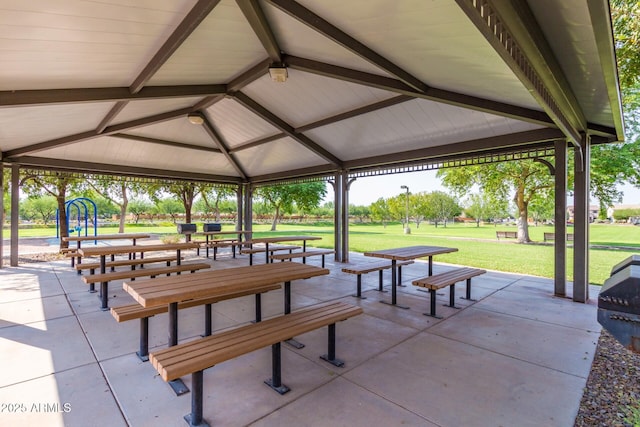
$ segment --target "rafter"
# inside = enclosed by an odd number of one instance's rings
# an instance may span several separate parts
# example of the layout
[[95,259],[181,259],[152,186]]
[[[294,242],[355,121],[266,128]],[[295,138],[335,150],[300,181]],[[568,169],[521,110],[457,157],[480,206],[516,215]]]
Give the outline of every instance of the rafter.
[[24,167],[41,168],[45,168],[51,170],[56,170],[83,173],[97,173],[107,175],[117,175],[161,179],[184,180],[214,183],[229,183],[238,184],[242,182],[239,177],[168,170],[164,169],[157,169],[132,166],[85,162],[74,161],[62,159],[51,159],[39,157],[24,156],[12,161]]
[[251,111],[278,129],[330,163],[337,166],[341,165],[342,161],[334,155],[303,134],[297,133],[293,127],[264,107],[252,99],[242,92],[238,92],[233,95],[234,99]]
[[153,99],[160,99],[215,95],[227,93],[227,86],[223,84],[216,85],[194,85],[172,86],[154,86],[146,87],[135,93],[131,93],[128,87],[96,88],[79,88],[44,90],[32,90],[0,91],[0,107],[19,106],[29,106],[53,104],[94,102],[122,101]]
[[312,60],[293,56],[285,56],[284,59],[291,68],[333,78],[415,97],[443,103],[455,106],[484,112],[546,126],[555,126],[554,122],[543,112],[520,107],[435,88],[431,88],[425,93],[419,93],[399,80]]
[[429,87],[419,79],[362,43],[341,30],[308,9],[293,0],[266,0],[271,4],[313,29],[327,37],[374,65],[392,75],[419,92],[423,92],[427,91]]
[[201,113],[204,119],[203,128],[205,131],[218,147],[219,149],[239,175],[245,180],[247,179],[247,174],[229,151],[228,147],[224,139],[214,127],[210,121],[205,115]]
[[177,148],[202,151],[206,152],[221,153],[222,151],[217,148],[184,143],[153,138],[135,135],[120,133],[109,135],[112,137],[154,144],[167,146]]
[[278,44],[271,28],[257,0],[236,0],[236,2],[258,38],[265,49],[270,58],[274,62],[281,62],[281,50]]
[[188,37],[208,15],[218,4],[221,0],[198,0],[198,1],[177,27],[134,81],[129,88],[132,94],[140,91],[147,82],[183,43]]

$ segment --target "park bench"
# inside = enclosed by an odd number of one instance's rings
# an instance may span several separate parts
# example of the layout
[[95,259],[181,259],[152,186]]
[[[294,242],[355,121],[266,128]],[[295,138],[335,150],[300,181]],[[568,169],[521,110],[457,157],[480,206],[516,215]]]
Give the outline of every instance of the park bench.
[[515,231],[496,231],[496,236],[498,240],[501,238],[508,238],[517,239],[517,232]]
[[186,271],[194,272],[198,270],[210,268],[211,265],[204,263],[192,263],[190,264],[181,264],[173,266],[150,268],[142,270],[134,270],[118,271],[106,273],[100,273],[82,277],[83,281],[90,285],[97,283],[101,283],[100,294],[102,302],[101,310],[105,311],[109,309],[108,304],[108,283],[113,280],[128,279],[134,280],[137,277],[149,277],[153,278],[165,274],[168,276],[172,273],[180,273]]
[[[386,261],[381,262],[367,263],[342,268],[342,272],[349,274],[357,274],[357,290],[356,294],[352,296],[362,299],[367,299],[361,295],[362,282],[362,274],[366,274],[371,272],[378,271],[379,273],[379,284],[378,291],[383,292],[383,271],[391,268],[391,263]],[[414,263],[413,259],[405,261],[400,261],[396,263],[398,270],[398,275],[397,282],[400,286],[402,274],[402,267]]]
[[[170,262],[178,260],[174,254],[173,256],[167,256],[147,258],[131,259],[124,259],[105,262],[105,267],[110,267],[111,271],[115,271],[113,268],[123,266],[130,266],[131,270],[135,270],[135,267],[139,265],[141,266],[145,264],[165,262],[167,266],[170,266]],[[80,271],[85,270],[90,270],[91,275],[95,274],[95,270],[100,268],[100,262],[85,262],[75,266],[76,270]]]
[[61,248],[59,252],[67,258],[70,258],[71,265],[72,269],[76,264],[76,259],[80,257],[78,253],[76,248]]
[[[543,235],[544,242],[550,241],[554,241],[555,239],[555,233],[553,232],[544,232]],[[574,235],[571,233],[567,233],[567,241],[573,241],[574,239]]]
[[341,302],[330,302],[307,307],[297,311],[263,321],[220,332],[213,335],[160,350],[149,355],[151,363],[165,381],[171,381],[188,374],[192,375],[191,392],[191,413],[185,416],[185,420],[191,425],[200,425],[204,423],[202,415],[203,409],[203,376],[204,370],[223,362],[271,345],[272,349],[272,377],[264,382],[282,395],[290,389],[281,382],[281,342],[298,335],[328,326],[328,352],[322,359],[340,368],[345,363],[335,357],[335,323],[363,313],[362,308]]
[[275,254],[271,255],[271,260],[279,260],[283,261],[287,260],[291,261],[295,258],[302,258],[302,262],[306,264],[306,258],[313,256],[322,256],[322,267],[325,268],[325,256],[336,253],[334,250],[328,250],[320,249],[318,250],[311,250],[300,252],[294,252],[286,254]]
[[486,273],[486,270],[464,267],[452,270],[442,273],[417,279],[411,283],[415,286],[426,288],[430,294],[430,313],[423,313],[426,315],[437,318],[442,318],[436,315],[436,290],[444,288],[448,286],[450,290],[449,293],[449,307],[456,308],[455,303],[455,284],[466,279],[466,295],[463,299],[471,300],[471,278]]
[[[241,254],[248,254],[250,257],[250,265],[253,265],[253,255],[257,253],[264,253],[266,250],[266,246],[254,246],[241,249]],[[300,249],[300,246],[292,245],[275,245],[271,244],[273,245],[269,245],[269,249],[270,255],[274,255],[275,252],[284,251],[289,251],[291,254],[293,250]],[[244,241],[243,244],[247,244]]]
[[[148,356],[149,318],[155,315],[168,312],[168,305],[163,305],[152,307],[144,307],[137,303],[125,305],[111,308],[111,313],[117,322],[123,322],[138,319],[140,320],[140,326],[139,349],[136,353],[139,358],[143,361],[148,361]],[[256,311],[256,322],[261,321],[261,294],[273,290],[277,290],[281,288],[281,284],[275,284],[258,287],[250,290],[238,291],[233,291],[226,294],[208,298],[194,299],[178,303],[178,310],[182,309],[205,305],[205,329],[204,336],[209,336],[212,332],[212,314],[211,305],[218,302],[226,300],[255,294],[256,298],[255,313]]]

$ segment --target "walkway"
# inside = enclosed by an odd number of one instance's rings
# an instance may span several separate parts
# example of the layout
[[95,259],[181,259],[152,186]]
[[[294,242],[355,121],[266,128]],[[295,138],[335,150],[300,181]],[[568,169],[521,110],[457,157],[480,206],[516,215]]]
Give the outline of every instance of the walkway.
[[[337,355],[346,361],[345,369],[334,368],[317,358],[326,350],[326,331],[316,331],[297,338],[307,345],[302,351],[283,345],[283,380],[292,390],[282,397],[261,382],[270,376],[270,349],[266,348],[206,370],[204,417],[215,426],[444,426],[573,426],[599,336],[595,302],[581,304],[552,296],[552,280],[520,275],[491,272],[474,280],[472,295],[480,301],[472,303],[459,299],[460,310],[439,306],[438,313],[446,317],[443,321],[421,315],[428,310],[428,297],[411,286],[400,288],[399,301],[412,307],[406,311],[377,302],[389,295],[377,293],[377,274],[369,274],[363,281],[368,299],[358,300],[350,296],[355,290],[355,277],[340,273],[341,264],[328,263],[332,275],[293,283],[293,309],[327,300],[343,300],[363,306],[365,314],[337,325]],[[108,312],[99,311],[97,301],[66,261],[35,263],[0,270],[0,425],[95,426],[182,426],[190,407],[190,394],[176,397],[148,363],[142,363],[134,354],[138,344],[138,322],[117,324]],[[253,299],[248,297],[214,305],[214,325],[218,330],[249,321],[253,313]],[[180,313],[180,337],[185,340],[201,334],[203,308],[193,308]],[[158,315],[150,321],[151,347],[166,344],[166,315]],[[263,297],[263,316],[282,313],[282,296],[279,290]],[[404,283],[426,273],[426,264],[420,262],[403,269]],[[130,301],[117,284],[110,285],[111,306]],[[248,264],[246,256],[234,260],[223,257],[213,268]],[[438,297],[443,304],[449,300],[447,291]],[[449,268],[445,265],[436,264],[436,272]],[[352,262],[364,257],[351,254]],[[591,295],[595,298],[599,288],[592,288]],[[463,295],[463,284],[459,284],[458,295]]]

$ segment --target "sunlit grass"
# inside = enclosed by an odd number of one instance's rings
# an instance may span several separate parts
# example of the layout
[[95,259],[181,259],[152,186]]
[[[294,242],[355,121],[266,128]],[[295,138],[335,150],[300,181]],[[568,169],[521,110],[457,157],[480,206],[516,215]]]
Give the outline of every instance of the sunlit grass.
[[[395,223],[384,226],[380,224],[355,224],[349,226],[349,247],[351,251],[360,252],[414,245],[426,245],[445,246],[458,248],[457,252],[438,256],[437,261],[501,271],[535,275],[550,278],[554,276],[554,251],[552,245],[535,244],[543,242],[543,232],[554,232],[553,226],[530,226],[529,231],[534,244],[519,245],[512,240],[497,241],[496,230],[515,231],[516,226],[498,225],[452,224],[446,227],[423,223],[418,227],[411,223],[411,234],[404,234],[402,224]],[[609,276],[611,267],[633,254],[634,250],[626,250],[602,248],[597,246],[611,246],[635,248],[635,252],[640,251],[640,226],[614,224],[591,224],[590,229],[590,245],[599,245],[590,249],[589,270],[591,284],[602,284]],[[334,229],[331,223],[318,224],[296,223],[292,224],[278,224],[277,231],[270,231],[270,224],[254,224],[253,229],[255,237],[286,235],[312,235],[322,237],[321,241],[311,242],[314,247],[334,248]],[[176,234],[176,225],[150,226],[126,226],[125,232],[136,232],[158,234]],[[20,230],[20,237],[55,237],[55,229],[34,228]],[[569,280],[573,279],[572,248],[567,248],[567,275]],[[98,227],[99,234],[117,233],[117,227]],[[223,230],[234,230],[234,224],[223,224]],[[574,232],[570,226],[568,232]]]

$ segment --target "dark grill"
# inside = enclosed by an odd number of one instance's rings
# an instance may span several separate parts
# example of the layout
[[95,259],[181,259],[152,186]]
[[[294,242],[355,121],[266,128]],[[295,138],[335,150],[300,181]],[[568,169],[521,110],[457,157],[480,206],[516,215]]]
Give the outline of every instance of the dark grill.
[[633,255],[612,268],[612,275],[605,281],[598,298],[598,322],[621,343],[630,350],[636,353],[640,353],[640,256]]
[[190,223],[180,223],[182,224],[177,224],[177,232],[180,234],[187,234],[194,233],[197,231],[196,226],[196,224]]
[[216,232],[221,231],[221,224],[219,223],[207,223],[203,224],[203,231],[206,232]]

